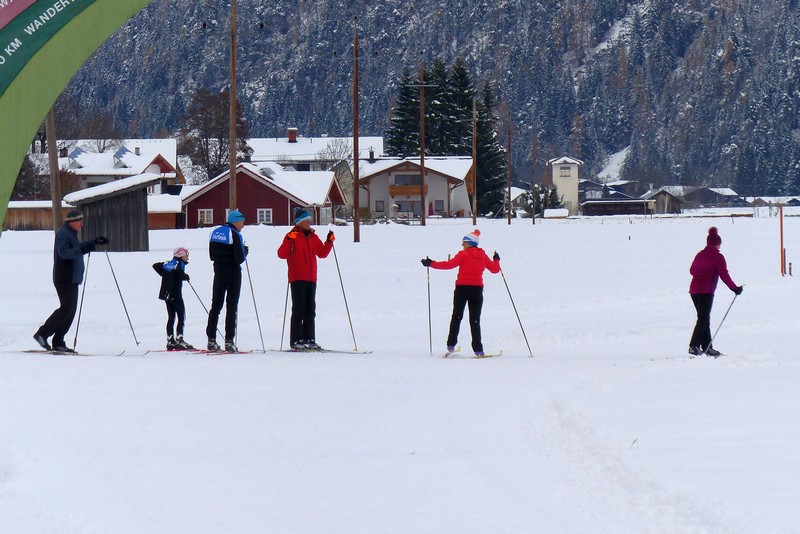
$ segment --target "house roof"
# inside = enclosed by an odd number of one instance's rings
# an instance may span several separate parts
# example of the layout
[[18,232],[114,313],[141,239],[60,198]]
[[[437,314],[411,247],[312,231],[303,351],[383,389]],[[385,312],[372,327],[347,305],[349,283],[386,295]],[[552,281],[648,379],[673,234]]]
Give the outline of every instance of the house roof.
[[573,164],[582,165],[585,163],[580,160],[566,156],[561,157],[552,159],[547,162],[551,165],[562,164]]
[[[8,209],[24,209],[45,208],[50,209],[53,205],[52,200],[36,200],[32,201],[8,201]],[[69,208],[73,206],[66,202],[62,200],[61,205],[62,208]]]
[[158,195],[147,195],[147,207],[148,213],[182,213],[182,207],[181,196],[177,195],[163,194]]
[[[511,198],[512,202],[516,200],[521,196],[529,192],[528,190],[521,188],[512,186],[511,189]],[[507,191],[507,187],[503,189],[504,192],[504,196]]]
[[88,202],[110,197],[129,191],[143,188],[156,183],[161,179],[161,175],[150,173],[145,173],[139,175],[92,187],[71,193],[64,196],[64,201],[74,205],[80,205]]
[[[344,151],[342,159],[352,156],[352,137],[306,137],[298,136],[296,142],[290,143],[287,137],[273,138],[251,138],[246,141],[253,150],[251,157],[252,162],[278,161],[285,162],[309,162],[321,159],[320,153],[327,151],[329,146],[333,154]],[[359,157],[365,158],[369,156],[370,149],[372,149],[375,156],[379,158],[383,153],[383,137],[359,137]]]
[[[134,176],[145,172],[150,165],[157,164],[165,174],[174,176],[177,168],[177,141],[173,139],[126,139],[115,143],[103,152],[97,152],[97,140],[71,140],[59,141],[58,146],[70,147],[69,157],[59,158],[59,168],[68,170],[80,176]],[[36,166],[39,175],[49,175],[49,164],[47,154],[36,153],[28,155]],[[135,154],[139,147],[139,155]]]
[[709,190],[718,194],[722,196],[738,196],[738,195],[733,189],[729,188],[708,188]]
[[673,194],[665,188],[661,188],[648,190],[647,192],[640,196],[640,199],[646,200],[651,198],[663,192],[663,193],[672,197],[677,200],[678,198]]
[[[332,187],[336,187],[344,198],[333,171],[310,171],[306,172],[288,171],[279,164],[272,162],[266,162],[261,164],[241,163],[237,164],[237,173],[241,171],[264,185],[280,192],[299,204],[309,206],[315,205],[320,206],[325,204]],[[228,182],[230,172],[228,170],[186,195],[181,195],[183,206],[192,201],[211,189]]]
[[[425,157],[425,164],[426,170],[435,172],[451,179],[463,182],[469,175],[472,165],[472,157],[448,156],[439,157]],[[380,158],[372,161],[368,160],[359,160],[360,179],[366,181],[377,175],[385,173],[404,164],[409,164],[414,167],[420,168],[420,158]]]

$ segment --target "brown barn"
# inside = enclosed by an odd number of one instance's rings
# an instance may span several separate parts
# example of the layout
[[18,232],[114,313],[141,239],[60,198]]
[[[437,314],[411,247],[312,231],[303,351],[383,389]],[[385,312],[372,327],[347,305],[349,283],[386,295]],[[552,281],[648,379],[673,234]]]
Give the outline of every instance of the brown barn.
[[588,200],[581,204],[582,214],[587,216],[608,215],[652,215],[655,207],[655,201],[639,199],[627,200]]
[[646,200],[651,200],[655,201],[655,208],[654,213],[659,214],[680,214],[682,210],[682,203],[680,199],[666,190],[662,188],[660,189],[653,189],[642,195],[641,199]]
[[[257,165],[241,162],[237,166],[237,177],[236,188],[237,194],[236,207],[245,217],[246,224],[292,225],[292,211],[295,206],[313,207],[316,224],[332,224],[334,209],[347,203],[333,171],[288,171],[274,163],[264,163]],[[220,225],[225,222],[229,204],[229,171],[226,171],[184,198],[183,204],[187,228],[194,228]]]
[[[52,230],[54,227],[53,222],[52,205],[52,201],[48,200],[42,201],[13,201],[9,202],[3,227],[3,230]],[[62,201],[62,215],[68,210],[73,207]]]
[[147,197],[147,188],[160,180],[160,174],[144,174],[70,193],[64,200],[84,211],[85,221],[81,236],[95,237],[101,235],[108,237],[110,241],[109,251],[125,252],[132,251],[149,251]]

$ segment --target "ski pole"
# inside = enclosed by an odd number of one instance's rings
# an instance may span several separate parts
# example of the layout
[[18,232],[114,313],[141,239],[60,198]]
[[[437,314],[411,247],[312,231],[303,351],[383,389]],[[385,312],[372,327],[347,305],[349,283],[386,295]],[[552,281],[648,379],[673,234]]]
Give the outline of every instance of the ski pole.
[[703,352],[702,354],[706,354],[709,349],[713,346],[713,342],[732,307],[738,296],[739,295],[735,294],[733,299],[730,304],[715,332],[711,339],[711,340],[707,348]]
[[[211,315],[208,309],[203,302],[201,298],[191,283],[191,281],[187,280],[187,282],[192,290],[196,296],[201,305],[205,311],[207,315]],[[217,334],[218,332],[223,339],[225,337],[224,336],[219,329],[218,327],[217,329]]]
[[285,301],[284,312],[281,331],[281,336],[280,349],[282,352],[283,340],[284,342],[285,326],[288,306],[288,301],[290,284],[287,280],[286,294]]
[[112,265],[108,251],[105,251],[109,266],[117,288],[123,307],[133,335],[137,347],[140,343],[137,338],[123,297]]
[[336,252],[336,249],[332,241],[331,242],[338,274],[343,295],[345,306],[352,335],[354,343],[354,350],[358,352],[358,349],[353,327],[348,305],[344,286]]
[[531,357],[533,356],[527,337],[515,304],[504,274],[502,268],[500,268],[500,272],[509,296],[521,329],[524,338]]
[[249,266],[249,262],[245,259],[246,270],[247,272],[249,285],[251,290],[251,294],[253,301],[257,322],[260,337],[262,345],[262,350],[266,353],[266,349],[264,343],[262,330],[258,311],[255,297],[253,287]]
[[77,321],[75,335],[73,341],[73,351],[76,351],[76,347],[78,334],[80,323],[83,303],[88,275],[89,264],[91,256],[91,250],[87,257],[85,273],[84,272],[83,288],[81,294],[80,305],[79,307]]
[[429,346],[430,354],[433,354],[432,345],[432,331],[431,308],[430,281],[430,266],[426,266],[427,276],[427,293],[428,315],[429,337]]

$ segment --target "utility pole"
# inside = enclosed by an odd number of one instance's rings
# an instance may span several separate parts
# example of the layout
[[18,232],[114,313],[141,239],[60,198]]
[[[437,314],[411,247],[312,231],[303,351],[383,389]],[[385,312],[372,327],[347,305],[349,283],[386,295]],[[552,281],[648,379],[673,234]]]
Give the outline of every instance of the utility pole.
[[232,210],[236,208],[236,182],[237,148],[236,128],[237,122],[236,104],[237,100],[236,69],[237,59],[236,55],[237,39],[237,29],[238,25],[237,16],[237,0],[231,0],[230,15],[230,153],[229,157],[230,161],[229,182],[229,208]]
[[[360,242],[360,233],[359,192],[359,119],[359,105],[358,101],[359,89],[359,54],[358,29],[355,25],[354,40],[354,64],[353,87],[353,197],[354,217],[353,221],[354,225],[354,242]],[[357,17],[354,17],[354,22],[357,23]]]
[[55,127],[54,109],[52,107],[47,113],[45,122],[46,142],[47,142],[50,177],[53,225],[54,230],[58,230],[62,223],[62,204],[61,187],[59,177],[58,152]]
[[512,206],[511,191],[512,169],[512,133],[513,125],[509,118],[508,133],[508,167],[507,190],[507,219],[508,225],[511,225],[511,216]]
[[420,220],[420,226],[426,226],[425,215],[426,210],[425,193],[425,165],[424,161],[425,151],[425,106],[424,91],[425,87],[424,78],[424,69],[421,67],[419,76],[420,92],[420,165],[421,171],[420,182],[420,197],[421,201]]
[[472,136],[472,148],[473,170],[471,178],[472,192],[472,223],[474,227],[478,224],[476,220],[477,202],[476,203],[477,195],[477,116],[475,96],[473,94],[473,118],[472,125],[473,129]]

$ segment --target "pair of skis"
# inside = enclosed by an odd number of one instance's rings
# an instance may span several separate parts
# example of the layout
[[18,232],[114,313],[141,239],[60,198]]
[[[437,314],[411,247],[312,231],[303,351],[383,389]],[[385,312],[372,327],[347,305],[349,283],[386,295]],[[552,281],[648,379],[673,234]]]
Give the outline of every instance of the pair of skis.
[[486,353],[477,355],[467,356],[462,356],[458,354],[462,348],[460,346],[451,351],[446,351],[442,358],[451,358],[474,359],[480,359],[496,357],[502,356],[503,352],[501,349],[498,353]]
[[128,353],[126,349],[119,352],[103,353],[84,353],[71,350],[67,351],[36,349],[22,351],[25,353],[44,354],[63,356],[82,356],[86,357],[91,356],[111,356],[115,357],[124,355],[131,356],[143,356],[149,353],[149,350],[141,353]]

